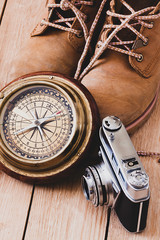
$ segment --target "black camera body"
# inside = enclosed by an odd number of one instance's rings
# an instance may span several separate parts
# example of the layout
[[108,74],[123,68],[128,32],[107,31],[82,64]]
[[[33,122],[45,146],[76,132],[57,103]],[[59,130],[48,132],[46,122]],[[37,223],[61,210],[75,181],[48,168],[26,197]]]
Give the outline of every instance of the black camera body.
[[134,147],[126,130],[119,118],[112,116],[110,116],[103,119],[99,134],[101,144],[99,153],[100,163],[96,165],[87,167],[85,173],[82,178],[82,184],[84,193],[87,199],[91,201],[96,206],[104,204],[114,209],[122,225],[130,232],[141,232],[146,226],[147,215],[150,195],[149,186],[149,177],[148,177]]

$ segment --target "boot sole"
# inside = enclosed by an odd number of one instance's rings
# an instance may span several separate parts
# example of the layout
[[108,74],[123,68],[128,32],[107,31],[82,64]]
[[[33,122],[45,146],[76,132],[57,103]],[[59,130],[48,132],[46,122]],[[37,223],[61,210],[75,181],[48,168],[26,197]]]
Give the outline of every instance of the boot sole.
[[153,110],[155,105],[158,98],[160,87],[160,85],[157,89],[155,96],[152,101],[143,113],[136,119],[128,125],[127,124],[126,128],[129,134],[133,134],[139,127],[145,123],[151,114]]

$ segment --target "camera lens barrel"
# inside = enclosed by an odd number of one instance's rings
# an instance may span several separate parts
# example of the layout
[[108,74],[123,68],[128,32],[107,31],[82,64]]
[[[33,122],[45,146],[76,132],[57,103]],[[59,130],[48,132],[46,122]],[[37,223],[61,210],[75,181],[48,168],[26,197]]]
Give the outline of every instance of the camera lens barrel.
[[116,195],[112,185],[112,180],[109,173],[107,175],[106,171],[107,171],[103,162],[100,163],[100,164],[92,166],[87,167],[85,173],[82,177],[82,186],[84,194],[87,200],[91,201],[95,206],[101,205],[101,206],[105,204],[106,205],[111,207],[112,206]]
[[94,166],[90,166],[87,168],[86,169],[85,173],[82,177],[82,186],[84,194],[87,200],[93,201],[92,202],[95,206],[102,205],[103,205],[102,190],[102,186],[101,181],[99,175]]

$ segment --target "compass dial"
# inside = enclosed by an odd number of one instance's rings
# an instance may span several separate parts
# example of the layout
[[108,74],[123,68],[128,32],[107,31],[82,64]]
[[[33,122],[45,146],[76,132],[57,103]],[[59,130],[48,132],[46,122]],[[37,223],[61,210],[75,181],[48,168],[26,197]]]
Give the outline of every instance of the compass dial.
[[98,121],[97,117],[98,113],[94,100],[85,87],[79,83],[57,74],[40,72],[40,73],[29,74],[14,81],[0,91],[0,166],[9,174],[16,177],[30,182],[34,181],[39,182],[47,181],[57,175],[61,176],[61,173],[67,171],[81,159],[85,156],[84,154],[88,151],[93,134],[94,135]]
[[13,152],[17,155],[24,158],[34,160],[38,160],[48,158],[54,156],[58,154],[66,148],[67,144],[73,136],[75,122],[75,118],[73,116],[73,107],[66,97],[62,93],[57,90],[50,87],[42,86],[41,85],[34,87],[25,89],[17,94],[13,95],[11,99],[7,102],[6,109],[3,115],[3,137],[6,143]]

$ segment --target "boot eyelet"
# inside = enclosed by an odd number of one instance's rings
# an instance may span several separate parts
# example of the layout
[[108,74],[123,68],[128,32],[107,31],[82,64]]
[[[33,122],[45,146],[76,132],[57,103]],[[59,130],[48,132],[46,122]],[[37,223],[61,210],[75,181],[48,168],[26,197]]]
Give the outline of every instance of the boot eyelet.
[[149,27],[148,28],[148,29],[152,29],[154,25],[154,22],[150,22],[149,24],[153,25]]
[[146,46],[148,45],[149,39],[147,38],[146,37],[147,41],[148,42],[143,42],[143,45]]
[[98,41],[97,46],[97,48],[100,48],[102,44],[102,41]]
[[84,36],[83,33],[83,31],[81,31],[75,35],[77,36],[75,37],[82,38]]
[[41,22],[40,25],[41,27],[45,25],[42,21],[46,21],[45,17]]
[[138,54],[140,55],[135,59],[139,62],[142,62],[143,60],[143,55],[142,54]]

